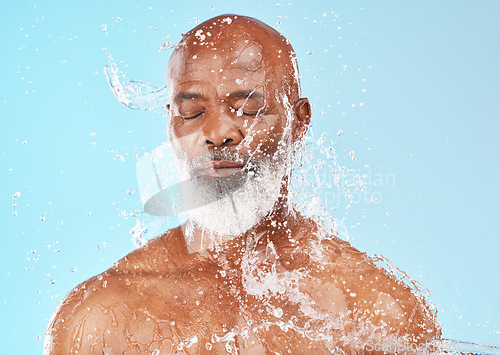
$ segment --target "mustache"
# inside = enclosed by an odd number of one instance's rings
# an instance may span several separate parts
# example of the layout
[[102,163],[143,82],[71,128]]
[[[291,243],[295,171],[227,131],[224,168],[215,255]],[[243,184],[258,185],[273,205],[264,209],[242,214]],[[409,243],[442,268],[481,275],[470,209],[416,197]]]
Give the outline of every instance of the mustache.
[[242,154],[231,148],[223,147],[225,148],[214,150],[216,149],[209,149],[203,154],[199,156],[192,160],[189,164],[189,168],[192,172],[197,169],[204,164],[208,163],[212,161],[228,160],[233,162],[242,164],[246,166],[250,164],[252,160],[250,156],[245,154]]

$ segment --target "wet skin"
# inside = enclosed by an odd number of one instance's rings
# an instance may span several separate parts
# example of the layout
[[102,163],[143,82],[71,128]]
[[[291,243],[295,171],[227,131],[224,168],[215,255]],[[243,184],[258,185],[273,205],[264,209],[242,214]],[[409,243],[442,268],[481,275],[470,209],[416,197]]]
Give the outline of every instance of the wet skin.
[[[370,258],[334,236],[318,238],[320,228],[316,221],[305,218],[286,206],[287,183],[273,211],[249,231],[212,249],[188,250],[181,225],[171,230],[121,259],[111,268],[79,285],[66,296],[54,314],[47,331],[45,349],[50,354],[133,354],[208,353],[226,353],[229,349],[242,354],[288,353],[329,353],[336,345],[347,353],[371,353],[344,343],[343,338],[349,334],[361,341],[369,336],[408,336],[411,342],[429,341],[439,336],[440,331],[426,304],[413,293],[410,288],[374,264]],[[290,56],[294,53],[286,40],[266,25],[253,19],[231,15],[231,25],[224,21],[229,15],[208,20],[185,35],[182,45],[175,51],[169,64],[168,83],[171,96],[170,117],[168,125],[169,138],[188,160],[193,160],[208,149],[226,148],[257,157],[276,154],[285,131],[287,114],[284,100],[289,102],[292,116],[291,141],[300,140],[306,132],[311,113],[308,99],[301,99]],[[202,167],[200,173],[216,178],[238,173],[243,167],[229,160]],[[259,285],[271,273],[292,281],[276,291],[260,294],[248,286],[249,282]],[[332,337],[331,342],[309,340],[302,330],[322,330]],[[292,323],[296,329],[282,330],[278,322]],[[237,330],[234,340],[222,339],[228,332]],[[255,258],[248,259],[249,251]]]

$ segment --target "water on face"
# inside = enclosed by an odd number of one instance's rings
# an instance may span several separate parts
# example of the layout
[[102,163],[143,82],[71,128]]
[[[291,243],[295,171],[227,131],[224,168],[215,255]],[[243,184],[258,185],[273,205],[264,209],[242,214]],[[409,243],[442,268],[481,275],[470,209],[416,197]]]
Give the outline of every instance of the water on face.
[[[178,308],[170,318],[147,310],[154,307],[138,308],[131,317],[148,318],[134,331],[143,337],[143,347],[156,354],[167,350],[166,344],[177,351],[187,353],[206,351],[238,353],[250,348],[254,353],[277,349],[289,354],[301,349],[316,353],[362,353],[366,347],[384,344],[390,352],[396,344],[409,344],[423,339],[404,333],[402,323],[415,315],[408,307],[415,307],[420,314],[422,331],[436,332],[435,310],[427,290],[380,256],[371,258],[359,253],[342,240],[349,240],[349,231],[343,221],[351,206],[352,195],[366,186],[367,175],[340,164],[333,144],[324,133],[317,140],[311,132],[300,144],[286,145],[293,115],[285,94],[275,98],[287,108],[287,125],[279,153],[283,163],[278,172],[268,168],[264,179],[256,180],[261,188],[269,187],[270,194],[258,194],[250,188],[236,191],[237,206],[228,203],[229,195],[216,199],[220,209],[201,208],[188,212],[188,217],[215,234],[230,234],[235,237],[250,228],[267,213],[253,214],[239,231],[232,224],[237,216],[245,220],[245,211],[255,211],[262,197],[276,199],[282,176],[289,176],[289,212],[305,223],[304,227],[272,224],[272,234],[279,234],[280,238],[265,232],[247,235],[246,240],[233,240],[228,244],[209,243],[200,253],[202,261],[189,255],[183,262],[195,268],[180,279],[164,298]],[[131,109],[152,109],[166,106],[166,86],[158,88],[144,82],[124,80],[116,64],[110,63],[105,70],[109,83],[118,100]],[[161,232],[162,222],[138,212],[136,226],[130,231],[137,246],[147,245],[147,239]],[[339,200],[335,207],[337,219],[324,206],[325,192],[336,188],[345,196],[344,205]],[[122,303],[112,307],[101,307],[99,311],[111,317],[111,328],[117,327],[116,314],[124,315]],[[402,291],[395,295],[409,295],[415,299],[409,304],[389,292],[386,286],[377,283],[381,280]],[[135,287],[140,295],[147,295],[147,280],[128,282],[127,287]],[[181,170],[181,177],[188,178],[181,164],[171,159],[164,171],[171,171],[174,166]],[[189,223],[183,231],[187,244],[190,238]],[[229,209],[213,224],[223,206]],[[207,276],[208,269],[216,277],[212,280]],[[350,151],[345,153],[355,161],[354,153]],[[129,347],[138,345],[130,338]],[[171,260],[172,266],[182,261]],[[165,274],[164,280],[173,278]],[[183,155],[173,151],[173,156]],[[156,174],[162,176],[161,168]],[[356,178],[347,180],[348,175]]]

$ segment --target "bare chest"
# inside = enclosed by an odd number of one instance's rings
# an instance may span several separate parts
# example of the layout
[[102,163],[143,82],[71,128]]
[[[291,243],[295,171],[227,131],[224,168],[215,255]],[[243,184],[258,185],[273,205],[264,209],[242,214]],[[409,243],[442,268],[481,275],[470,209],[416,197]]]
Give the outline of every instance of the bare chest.
[[145,353],[151,349],[159,349],[158,354],[179,352],[190,353],[200,353],[217,349],[221,352],[250,353],[255,354],[266,353],[265,349],[299,349],[320,351],[326,349],[308,337],[307,326],[311,319],[306,312],[322,312],[321,309],[311,310],[303,307],[316,307],[311,297],[297,289],[295,294],[283,292],[265,292],[261,294],[250,292],[244,278],[229,275],[209,276],[200,272],[192,272],[180,275],[131,278],[121,280],[125,286],[122,301],[109,308],[110,314],[126,336],[125,342],[127,347],[133,346],[139,353]]

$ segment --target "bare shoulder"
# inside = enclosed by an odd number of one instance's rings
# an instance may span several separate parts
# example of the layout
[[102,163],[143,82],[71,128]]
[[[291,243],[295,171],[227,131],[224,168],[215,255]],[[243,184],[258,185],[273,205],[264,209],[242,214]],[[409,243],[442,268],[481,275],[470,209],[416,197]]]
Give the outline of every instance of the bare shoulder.
[[[419,343],[436,339],[440,337],[440,327],[436,320],[436,315],[423,295],[419,292],[412,280],[406,277],[399,277],[376,264],[374,260],[365,253],[359,251],[347,242],[335,237],[329,238],[319,238],[312,236],[305,239],[297,255],[304,254],[303,258],[307,257],[308,268],[310,272],[308,290],[316,292],[316,302],[327,310],[339,313],[347,312],[360,332],[366,332],[367,325],[373,334],[379,333],[403,337],[410,342]],[[327,301],[334,298],[334,302]]]
[[[117,275],[110,275],[105,272],[99,275],[93,277],[85,281],[70,291],[59,304],[57,308],[54,312],[48,326],[45,336],[44,354],[77,354],[81,346],[91,339],[84,339],[84,329],[102,327],[108,320],[105,314],[105,309],[118,300],[121,292],[120,287],[120,282],[116,282]],[[100,313],[95,311],[100,309]]]
[[113,269],[117,271],[124,272],[149,273],[147,272],[173,272],[179,267],[187,252],[180,227],[172,229],[161,235],[149,241],[143,246],[133,251],[115,263],[111,270]]
[[[162,302],[170,295],[161,295],[170,289],[167,275],[170,271],[165,269],[169,259],[173,257],[169,252],[162,249],[163,242],[171,236],[167,234],[151,241],[147,245],[132,252],[117,262],[110,268],[104,272],[85,281],[70,291],[59,304],[52,316],[45,335],[44,354],[77,354],[81,348],[86,353],[105,353],[105,347],[113,347],[113,349],[126,349],[134,346],[137,341],[129,338],[134,333],[133,328],[134,321],[141,323],[148,317],[148,306],[160,308],[164,314],[168,314],[169,302]],[[149,296],[153,294],[156,296],[161,307]],[[136,326],[135,331],[135,337],[142,333]],[[167,287],[158,287],[160,280],[162,285]],[[149,303],[144,302],[148,299]]]

